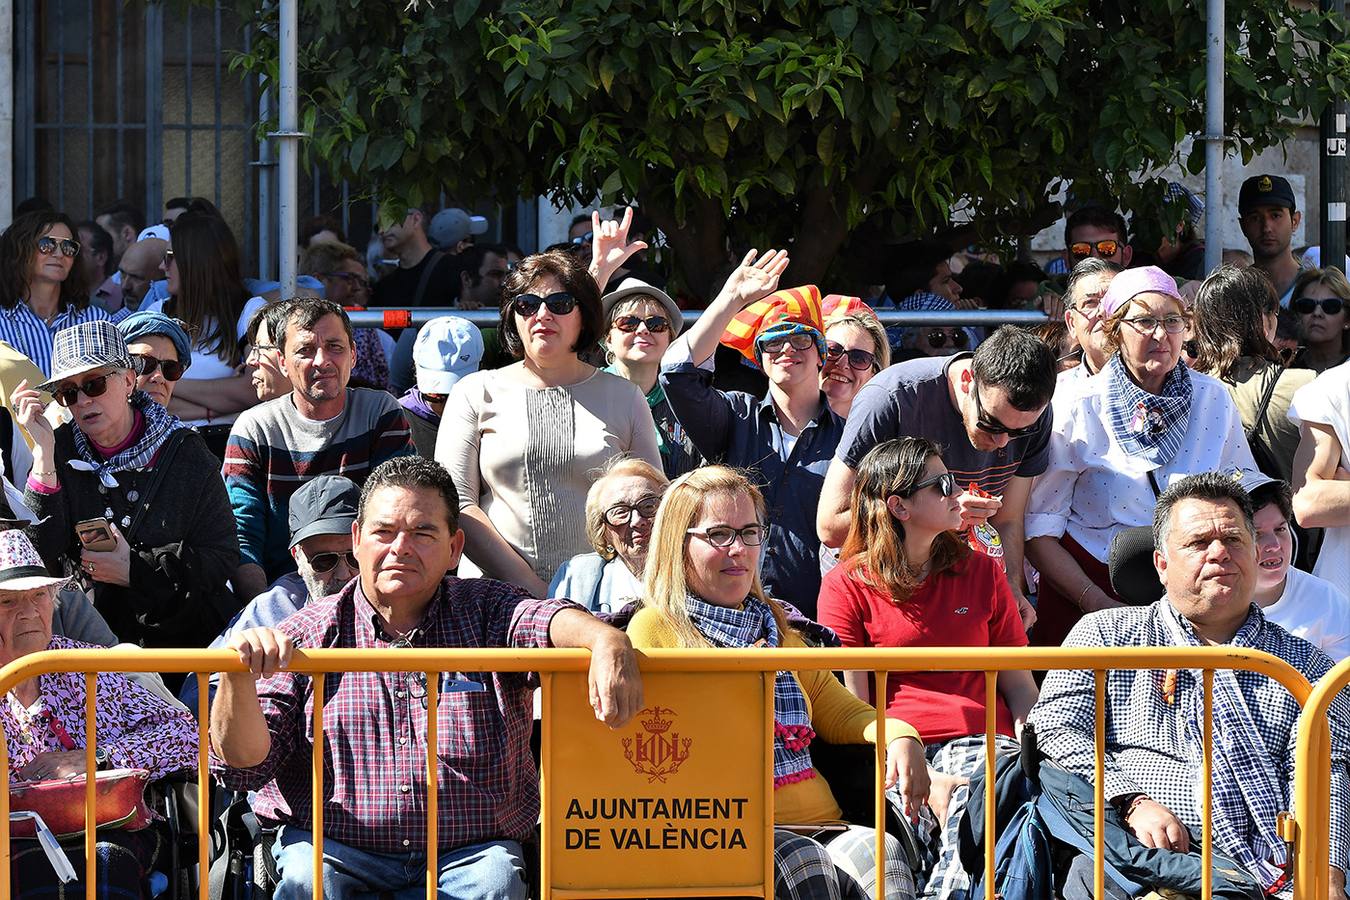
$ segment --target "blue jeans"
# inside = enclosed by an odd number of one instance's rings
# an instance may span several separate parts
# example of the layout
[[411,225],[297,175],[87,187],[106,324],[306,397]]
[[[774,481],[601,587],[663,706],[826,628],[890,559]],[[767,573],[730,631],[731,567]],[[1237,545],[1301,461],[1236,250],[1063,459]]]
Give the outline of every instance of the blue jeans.
[[[324,900],[374,900],[382,893],[391,894],[395,900],[425,900],[426,856],[416,853],[389,855],[362,851],[324,837],[323,890]],[[438,896],[450,900],[526,900],[524,855],[519,842],[503,840],[456,848],[439,856]],[[312,832],[291,826],[282,826],[273,849],[280,879],[273,900],[313,900],[313,855]]]

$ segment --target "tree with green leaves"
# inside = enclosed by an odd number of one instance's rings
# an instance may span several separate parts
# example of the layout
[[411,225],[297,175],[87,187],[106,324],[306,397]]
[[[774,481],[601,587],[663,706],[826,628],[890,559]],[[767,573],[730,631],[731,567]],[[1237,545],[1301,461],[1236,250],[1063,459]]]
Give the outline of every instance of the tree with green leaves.
[[[1177,147],[1203,129],[1205,24],[1201,5],[1181,0],[998,0],[917,4],[890,0],[578,0],[565,4],[526,0],[302,0],[300,66],[308,149],[336,177],[370,187],[387,221],[439,193],[504,201],[544,193],[559,203],[635,201],[666,236],[686,289],[704,295],[734,247],[790,247],[793,261],[785,283],[821,281],[842,253],[853,265],[879,243],[946,230],[958,208],[972,238],[1027,233],[1055,219],[1051,193],[1062,180],[1081,193],[1118,198],[1128,209],[1161,195],[1161,183],[1144,176],[1175,162],[1196,173],[1204,166],[1201,144],[1183,160]],[[1227,151],[1246,158],[1283,140],[1350,83],[1345,23],[1280,0],[1246,0],[1227,9]],[[239,61],[246,69],[274,76],[277,48],[270,29]],[[240,1],[263,26],[268,14]]]

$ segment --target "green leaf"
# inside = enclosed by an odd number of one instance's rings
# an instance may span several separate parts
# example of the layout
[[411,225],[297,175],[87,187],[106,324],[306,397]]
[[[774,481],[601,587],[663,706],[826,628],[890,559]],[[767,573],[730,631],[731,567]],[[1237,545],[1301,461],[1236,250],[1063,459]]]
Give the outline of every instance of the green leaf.
[[849,5],[836,7],[827,16],[827,21],[836,38],[842,40],[850,36],[858,24],[858,11],[856,7]]
[[721,120],[715,119],[710,119],[704,122],[703,131],[703,136],[710,151],[719,158],[725,157],[729,147],[729,133]]

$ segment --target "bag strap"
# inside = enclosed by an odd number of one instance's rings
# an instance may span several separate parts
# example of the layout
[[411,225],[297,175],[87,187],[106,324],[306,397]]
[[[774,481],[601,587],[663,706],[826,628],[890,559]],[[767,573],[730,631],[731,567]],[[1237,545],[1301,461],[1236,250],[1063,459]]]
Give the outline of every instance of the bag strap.
[[186,438],[189,428],[185,427],[173,430],[163,444],[146,489],[142,497],[142,501],[124,535],[129,545],[133,545],[133,537],[148,513],[155,497],[166,476],[177,450]]
[[428,287],[432,274],[441,261],[444,255],[440,250],[431,250],[427,255],[425,267],[422,272],[410,306],[416,308],[422,306],[425,292]]
[[1285,367],[1276,365],[1273,369],[1273,374],[1263,392],[1262,398],[1257,409],[1257,415],[1250,429],[1247,429],[1245,435],[1249,443],[1261,430],[1266,423],[1268,407],[1279,379],[1285,370]]

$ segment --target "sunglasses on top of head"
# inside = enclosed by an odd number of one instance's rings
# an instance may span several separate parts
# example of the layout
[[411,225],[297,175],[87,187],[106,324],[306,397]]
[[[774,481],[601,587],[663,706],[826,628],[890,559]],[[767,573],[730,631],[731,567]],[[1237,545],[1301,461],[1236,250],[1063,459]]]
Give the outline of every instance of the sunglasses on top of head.
[[1303,315],[1311,315],[1319,305],[1326,316],[1332,316],[1341,312],[1345,305],[1341,299],[1336,297],[1317,299],[1306,297],[1301,297],[1292,302],[1292,307],[1296,313]]
[[58,251],[66,258],[72,258],[77,255],[81,247],[80,243],[72,239],[58,239],[48,235],[39,238],[36,243],[37,250],[41,255],[48,256],[52,255]]
[[577,304],[576,298],[570,293],[565,291],[559,291],[544,297],[528,293],[518,295],[512,302],[513,309],[516,314],[527,318],[537,314],[541,306],[546,306],[550,313],[556,316],[567,315],[575,309]]
[[138,376],[148,376],[159,370],[166,381],[177,381],[182,377],[184,370],[182,363],[176,360],[161,360],[154,356],[146,354],[132,354],[132,358],[138,365],[137,372]]

